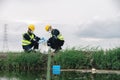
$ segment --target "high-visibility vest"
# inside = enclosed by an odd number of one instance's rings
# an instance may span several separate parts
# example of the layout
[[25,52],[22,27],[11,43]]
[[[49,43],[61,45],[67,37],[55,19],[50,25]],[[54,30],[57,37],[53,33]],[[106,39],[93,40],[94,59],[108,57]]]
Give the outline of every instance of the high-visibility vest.
[[60,40],[64,40],[64,37],[60,34],[56,37]]
[[[34,39],[34,34],[30,35],[27,33],[29,35],[30,39],[30,41],[29,41],[24,38],[24,34],[23,33],[23,37],[22,44],[23,46],[31,44],[31,40]],[[26,33],[25,32],[25,34],[26,34]]]
[[[60,34],[56,37],[60,40],[64,40],[64,37]],[[49,36],[52,37],[52,34]]]

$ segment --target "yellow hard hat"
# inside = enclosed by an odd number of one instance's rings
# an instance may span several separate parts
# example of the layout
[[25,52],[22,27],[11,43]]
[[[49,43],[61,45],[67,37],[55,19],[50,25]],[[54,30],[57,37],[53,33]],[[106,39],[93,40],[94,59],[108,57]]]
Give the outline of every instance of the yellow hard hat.
[[47,30],[48,32],[51,27],[51,25],[46,25],[45,28],[46,32]]
[[35,26],[32,24],[31,24],[27,27],[31,30],[34,31],[35,30]]

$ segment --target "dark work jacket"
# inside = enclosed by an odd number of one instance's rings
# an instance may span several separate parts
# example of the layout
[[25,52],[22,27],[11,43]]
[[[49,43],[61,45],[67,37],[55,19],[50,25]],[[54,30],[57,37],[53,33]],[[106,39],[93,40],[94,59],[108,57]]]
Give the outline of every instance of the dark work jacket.
[[[34,34],[25,33],[23,36],[25,40],[31,41],[32,42],[39,41],[41,39]],[[34,40],[31,40],[30,36],[28,35],[34,35]]]
[[60,40],[56,37],[60,34],[59,30],[55,29],[54,28],[51,32],[51,36],[47,42],[47,45],[50,46],[52,47],[50,48],[56,49],[60,47],[64,44],[64,40]]
[[[29,35],[30,35],[29,33],[25,33],[23,36],[25,40],[26,40],[30,41],[31,39]],[[36,37],[35,34],[31,34],[32,35],[34,35],[34,39]]]

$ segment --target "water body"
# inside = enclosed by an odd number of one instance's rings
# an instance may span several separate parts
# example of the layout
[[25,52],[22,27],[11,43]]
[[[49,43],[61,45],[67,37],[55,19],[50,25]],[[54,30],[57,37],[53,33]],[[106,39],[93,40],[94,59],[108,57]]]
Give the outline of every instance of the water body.
[[52,80],[119,80],[120,79],[120,75],[118,74],[95,74],[87,73],[73,72],[62,72],[60,76],[56,76],[52,77]]
[[[118,74],[95,74],[87,73],[73,72],[61,72],[61,74],[59,75],[53,75],[51,76],[51,80],[119,80],[120,79],[120,75]],[[0,71],[0,80],[46,80],[45,76],[46,78],[46,76],[45,72],[39,71],[35,71],[37,72],[33,71],[21,71],[23,72],[19,71]]]
[[42,72],[35,71],[37,72],[33,71],[0,71],[0,80],[44,80],[44,73]]

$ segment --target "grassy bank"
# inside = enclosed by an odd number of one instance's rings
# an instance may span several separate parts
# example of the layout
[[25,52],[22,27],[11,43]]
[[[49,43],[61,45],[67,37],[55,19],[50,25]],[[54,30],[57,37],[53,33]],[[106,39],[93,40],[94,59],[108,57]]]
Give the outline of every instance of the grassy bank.
[[[120,48],[111,49],[106,51],[102,50],[103,49],[99,50],[88,49],[84,50],[80,49],[77,50],[73,48],[74,49],[67,49],[63,51],[61,51],[58,53],[53,57],[52,58],[52,65],[61,65],[61,68],[64,69],[90,69],[94,67],[94,68],[99,69],[116,70],[120,70]],[[33,70],[48,69],[46,68],[47,66],[47,61],[48,57],[47,56],[49,55],[45,54],[37,53],[32,53],[16,52],[8,52],[1,55],[0,53],[0,69],[13,70],[19,69],[22,70]]]
[[17,52],[15,53],[9,52],[4,54],[8,56],[4,57],[1,57],[0,60],[0,69],[13,70],[18,70],[16,69],[23,70],[40,70],[45,68],[47,64],[47,55],[38,53],[31,53]]
[[114,48],[116,49],[112,49],[105,51],[101,49],[102,50],[91,50],[93,49],[89,50],[80,50],[82,49],[78,50],[72,49],[63,51],[56,55],[53,60],[54,60],[53,62],[54,64],[58,64],[62,66],[61,67],[66,69],[66,68],[70,69],[68,68],[73,69],[90,69],[94,67],[94,68],[99,69],[115,70],[120,70],[120,48]]

